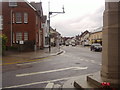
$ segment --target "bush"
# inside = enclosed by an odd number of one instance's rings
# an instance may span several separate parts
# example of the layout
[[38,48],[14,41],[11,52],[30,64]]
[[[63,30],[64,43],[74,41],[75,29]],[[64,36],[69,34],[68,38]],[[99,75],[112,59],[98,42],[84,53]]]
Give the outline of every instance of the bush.
[[0,34],[0,45],[2,46],[2,50],[1,50],[2,52],[3,54],[6,49],[6,44],[8,39],[7,39],[6,35],[2,34],[1,36]]
[[7,39],[6,35],[3,34],[2,37],[2,50],[6,50],[6,44],[8,39]]

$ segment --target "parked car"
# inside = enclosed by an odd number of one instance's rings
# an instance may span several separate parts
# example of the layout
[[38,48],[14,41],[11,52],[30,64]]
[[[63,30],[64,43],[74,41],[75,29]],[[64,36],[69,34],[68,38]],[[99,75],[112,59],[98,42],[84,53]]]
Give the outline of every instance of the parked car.
[[76,46],[76,44],[74,43],[70,44],[73,46]]
[[95,43],[91,45],[90,50],[93,51],[102,51],[102,47],[101,44],[97,43]]
[[88,42],[84,42],[84,45],[82,46],[89,46],[89,43]]
[[67,46],[69,46],[69,43],[64,44]]

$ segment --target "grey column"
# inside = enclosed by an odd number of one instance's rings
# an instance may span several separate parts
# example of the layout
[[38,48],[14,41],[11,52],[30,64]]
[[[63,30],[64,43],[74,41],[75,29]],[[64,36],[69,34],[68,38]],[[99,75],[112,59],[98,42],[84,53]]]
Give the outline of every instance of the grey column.
[[[120,18],[120,2],[106,2],[105,5],[105,9],[103,19],[104,17],[103,22],[103,47],[102,58],[102,62],[101,75],[103,80],[107,82],[109,82],[114,85],[120,85],[120,49],[119,51],[120,45]],[[120,0],[116,0],[118,1]]]

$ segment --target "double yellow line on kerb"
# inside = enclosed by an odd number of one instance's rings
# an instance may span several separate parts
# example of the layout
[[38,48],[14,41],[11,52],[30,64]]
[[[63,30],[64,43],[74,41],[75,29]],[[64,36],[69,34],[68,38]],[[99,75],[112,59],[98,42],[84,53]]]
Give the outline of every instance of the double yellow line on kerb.
[[45,59],[52,57],[53,56],[49,56],[47,57],[35,59],[32,59],[24,61],[13,62],[7,63],[0,63],[0,67],[2,65],[8,65],[15,64],[19,64],[23,63],[32,62]]

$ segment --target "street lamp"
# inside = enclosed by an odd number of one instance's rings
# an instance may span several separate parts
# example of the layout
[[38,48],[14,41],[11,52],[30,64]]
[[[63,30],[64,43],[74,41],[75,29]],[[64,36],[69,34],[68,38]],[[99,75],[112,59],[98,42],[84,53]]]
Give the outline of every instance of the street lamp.
[[[50,37],[50,15],[52,15],[54,13],[62,14],[66,12],[64,11],[64,5],[62,9],[63,9],[63,11],[62,12],[51,12],[49,11],[49,13],[48,13],[49,15],[48,15],[48,18],[49,18],[49,53],[51,52],[51,37]],[[49,6],[49,10],[50,10],[50,6]],[[50,5],[50,4],[49,4]]]

